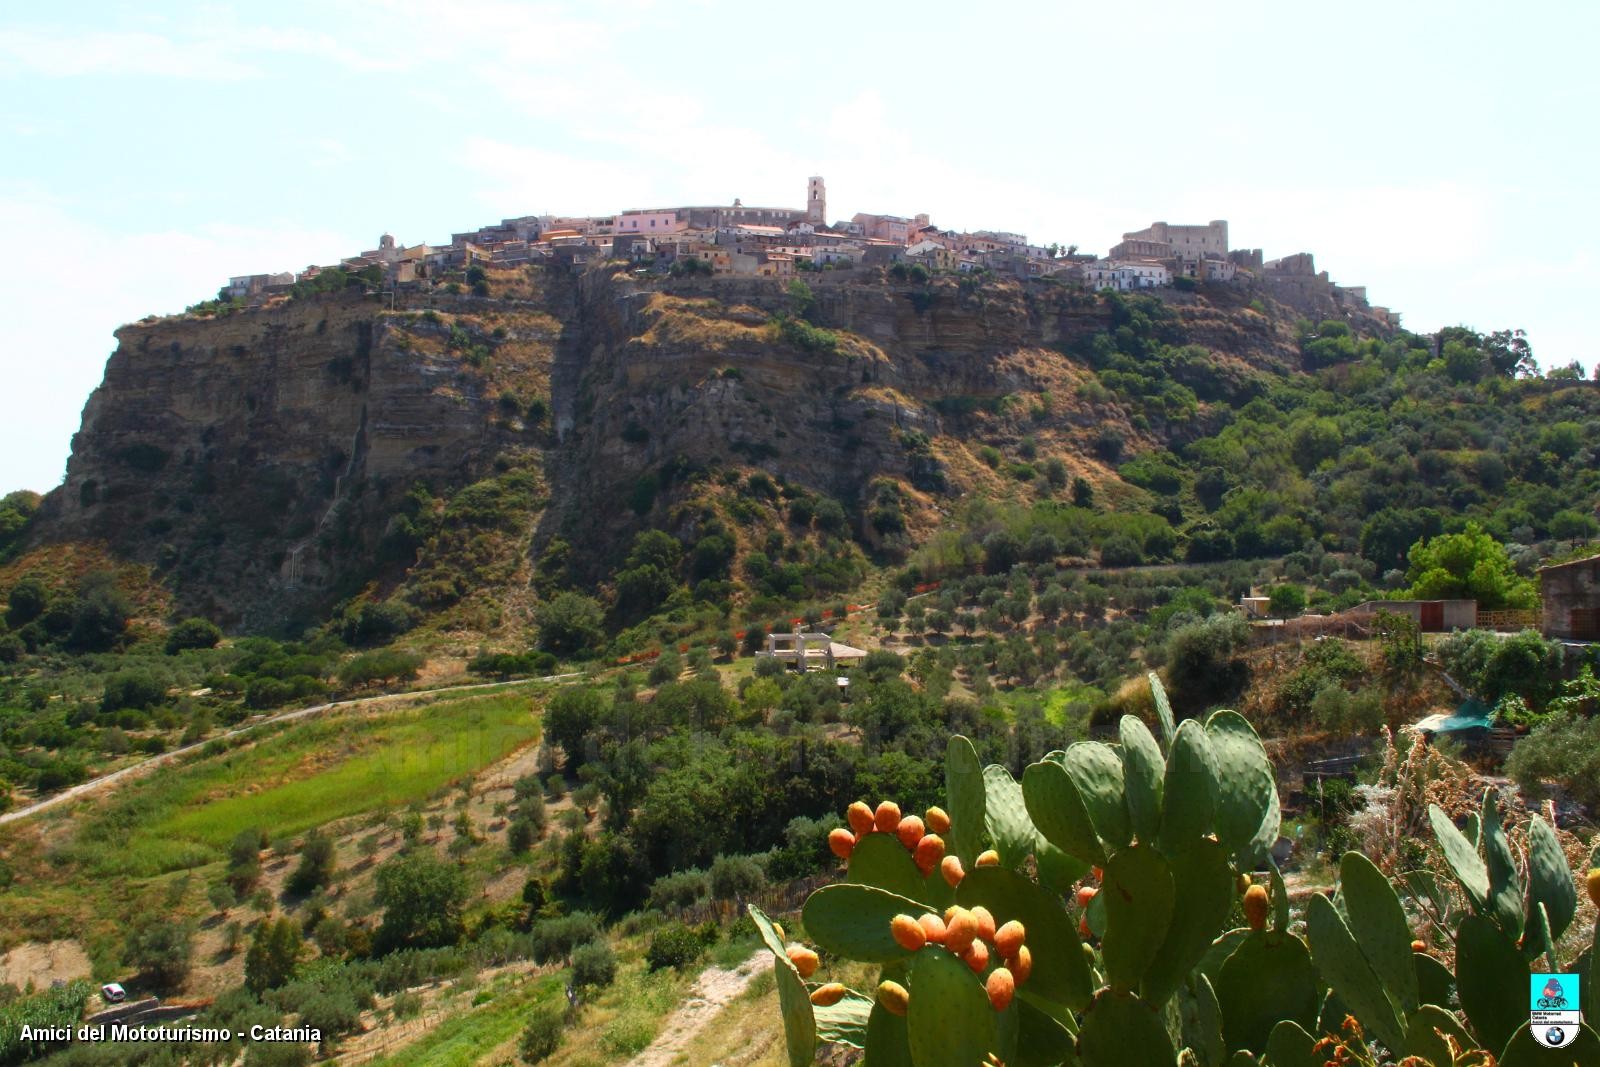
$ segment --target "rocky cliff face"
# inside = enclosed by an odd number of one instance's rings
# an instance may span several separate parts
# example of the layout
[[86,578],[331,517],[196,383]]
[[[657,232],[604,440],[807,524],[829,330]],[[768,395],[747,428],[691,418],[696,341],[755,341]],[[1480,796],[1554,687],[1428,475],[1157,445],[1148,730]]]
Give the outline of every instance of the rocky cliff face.
[[[239,628],[269,627],[312,614],[403,560],[380,559],[385,531],[413,484],[444,492],[483,477],[509,456],[543,465],[550,496],[534,545],[560,533],[598,569],[634,529],[653,522],[651,492],[668,499],[686,471],[756,466],[855,506],[878,479],[893,478],[930,509],[965,491],[1002,490],[995,473],[973,458],[979,445],[1033,438],[1086,474],[1103,476],[1087,445],[1108,424],[1136,443],[1161,429],[1131,425],[1120,407],[1092,399],[1087,368],[1063,354],[1111,323],[1100,299],[1049,285],[896,284],[877,274],[813,274],[809,320],[834,336],[774,324],[774,317],[799,310],[780,281],[723,279],[638,283],[600,271],[579,276],[543,270],[491,278],[491,298],[439,297],[437,306],[388,307],[369,297],[335,295],[207,319],[171,318],[124,327],[76,436],[65,484],[48,497],[38,535],[49,540],[105,540],[118,555],[156,566],[183,606]],[[1178,316],[1219,358],[1257,367],[1286,363],[1294,352],[1286,323],[1177,294]]]

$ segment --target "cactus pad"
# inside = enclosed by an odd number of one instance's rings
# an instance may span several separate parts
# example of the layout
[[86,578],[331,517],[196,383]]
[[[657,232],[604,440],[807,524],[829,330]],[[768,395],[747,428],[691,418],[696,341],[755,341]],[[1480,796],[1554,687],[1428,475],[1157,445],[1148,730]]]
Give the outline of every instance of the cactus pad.
[[818,1041],[846,1045],[857,1048],[865,1047],[870,1015],[874,1005],[874,999],[850,990],[843,999],[829,1007],[813,1006],[813,1013]]
[[1046,760],[1029,766],[1025,771],[1022,782],[1025,804],[1032,822],[1045,839],[1068,855],[1090,864],[1104,865],[1106,857],[1083,797],[1070,775],[1060,763]]
[[1197,845],[1173,857],[1169,862],[1173,882],[1182,903],[1174,909],[1170,925],[1153,961],[1144,976],[1141,995],[1152,1004],[1161,1004],[1174,994],[1205,954],[1228,920],[1234,897],[1234,878],[1225,849],[1217,841],[1201,840]]
[[954,735],[948,743],[945,767],[946,804],[952,827],[946,836],[947,854],[957,855],[966,869],[971,870],[979,853],[984,849],[986,787],[982,765],[970,740],[962,735]]
[[1021,786],[1004,766],[992,764],[984,768],[985,795],[985,817],[988,836],[1001,856],[1001,864],[1009,868],[1017,868],[1035,849],[1038,835],[1028,814]]
[[1564,853],[1553,829],[1541,817],[1533,816],[1528,829],[1528,877],[1529,901],[1541,903],[1545,906],[1550,942],[1558,941],[1576,915],[1578,899],[1574,881]]
[[[1235,711],[1216,711],[1208,718],[1205,727],[1216,762],[1215,794],[1216,798],[1215,828],[1218,838],[1239,858],[1253,860],[1254,843],[1275,807],[1276,787],[1272,768],[1253,726]],[[1271,836],[1276,837],[1276,826]]]
[[1265,1062],[1272,1067],[1324,1067],[1327,1057],[1313,1052],[1317,1040],[1299,1024],[1290,1020],[1282,1020],[1273,1027],[1268,1037],[1265,1049]]
[[1489,879],[1488,909],[1505,933],[1514,941],[1520,939],[1522,933],[1524,892],[1515,857],[1503,828],[1499,807],[1498,791],[1492,787],[1486,790],[1482,808],[1482,843]]
[[909,1033],[907,1019],[889,1012],[880,1005],[874,1003],[869,1016],[864,1047],[866,1061],[876,1067],[914,1067],[909,1045]]
[[1483,909],[1486,905],[1489,893],[1489,878],[1487,869],[1478,852],[1476,843],[1456,827],[1447,814],[1435,804],[1429,804],[1430,823],[1448,866],[1475,909]]
[[1392,1001],[1344,920],[1327,897],[1319,894],[1312,897],[1307,911],[1307,930],[1312,954],[1323,979],[1369,1032],[1391,1050],[1403,1049],[1404,1028]]
[[1142,843],[1155,844],[1161,821],[1165,760],[1158,745],[1143,721],[1134,716],[1124,716],[1120,723],[1124,785],[1128,812],[1134,832]]
[[1223,965],[1214,988],[1222,1011],[1225,1044],[1229,1051],[1265,1049],[1271,1030],[1281,1020],[1287,1019],[1308,1027],[1315,1024],[1317,1004],[1317,974],[1304,944],[1291,934],[1263,931],[1251,932]]
[[1153,847],[1141,845],[1123,849],[1112,856],[1105,868],[1103,886],[1096,899],[1103,900],[1106,918],[1102,955],[1109,983],[1113,989],[1127,991],[1136,989],[1161,949],[1172,921],[1176,895],[1172,874],[1166,861]]
[[1529,987],[1529,969],[1515,943],[1488,917],[1474,914],[1464,919],[1457,933],[1457,992],[1462,1007],[1482,1048],[1498,1053],[1527,1019],[1526,991]]
[[1132,829],[1125,792],[1123,762],[1117,751],[1108,745],[1097,742],[1079,742],[1069,746],[1064,761],[1067,770],[1080,791],[1098,836],[1109,850],[1124,847],[1131,841]]
[[1399,1015],[1403,1017],[1416,1009],[1419,1003],[1416,969],[1411,948],[1412,935],[1401,901],[1385,876],[1361,852],[1346,852],[1340,863],[1340,894],[1345,903],[1348,926]]
[[1084,1067],[1173,1067],[1176,1054],[1162,1018],[1135,995],[1107,989],[1101,991],[1085,1015],[1078,1042],[1078,1058]]
[[1163,853],[1174,855],[1198,841],[1213,830],[1217,767],[1210,740],[1203,726],[1196,720],[1190,719],[1178,726],[1168,756],[1163,789],[1163,821],[1160,833],[1160,842]]
[[907,1019],[912,1060],[916,1067],[938,1067],[945,1064],[981,1064],[989,1052],[1000,1052],[998,1015],[991,1006],[981,981],[962,960],[940,947],[930,946],[917,953],[909,973],[910,1002]]
[[1152,696],[1161,730],[1164,751],[1169,751],[1174,741],[1176,729],[1174,717],[1169,699],[1159,678],[1155,672],[1148,672],[1147,676],[1152,692]]
[[923,900],[925,895],[925,879],[918,870],[910,854],[894,834],[869,833],[858,841],[849,858],[846,877],[849,883],[868,885],[915,900]]
[[1051,893],[1010,870],[993,866],[972,870],[957,889],[957,902],[967,908],[981,905],[989,909],[998,925],[1016,919],[1026,928],[1025,940],[1034,961],[1032,974],[1024,988],[1028,994],[1078,1011],[1088,1006],[1095,987],[1072,921]]
[[890,928],[893,917],[902,913],[918,916],[933,910],[915,901],[871,886],[845,883],[826,886],[813,893],[803,905],[802,918],[806,929],[818,946],[837,955],[863,962],[888,963],[906,958],[910,954],[895,942]]

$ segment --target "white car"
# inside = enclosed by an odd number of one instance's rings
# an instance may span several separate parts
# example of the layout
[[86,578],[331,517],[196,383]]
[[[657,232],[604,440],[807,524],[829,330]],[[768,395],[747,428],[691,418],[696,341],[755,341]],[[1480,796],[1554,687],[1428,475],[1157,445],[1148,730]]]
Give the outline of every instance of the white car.
[[102,985],[100,991],[103,1000],[108,1003],[119,1003],[125,1000],[126,992],[120,984],[115,982]]

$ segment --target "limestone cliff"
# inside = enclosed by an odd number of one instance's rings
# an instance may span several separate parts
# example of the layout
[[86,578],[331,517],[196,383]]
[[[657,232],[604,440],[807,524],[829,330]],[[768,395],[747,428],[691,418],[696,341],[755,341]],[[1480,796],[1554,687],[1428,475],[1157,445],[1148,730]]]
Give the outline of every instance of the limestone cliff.
[[[75,440],[65,483],[46,500],[37,536],[49,540],[103,540],[125,558],[153,565],[186,609],[240,628],[270,627],[306,617],[410,561],[383,557],[384,536],[408,491],[419,482],[440,493],[469,484],[512,458],[542,467],[550,506],[537,516],[534,547],[560,533],[578,548],[584,572],[599,575],[633,530],[662,519],[638,493],[642,483],[668,499],[683,471],[755,466],[858,508],[875,479],[894,478],[933,517],[954,495],[1014,489],[975,456],[981,444],[1004,447],[1026,436],[1094,480],[1106,477],[1089,444],[1110,426],[1133,445],[1160,443],[1170,428],[1136,419],[1095,391],[1092,371],[1068,354],[1113,323],[1103,299],[1055,285],[967,282],[897,283],[876,272],[810,274],[814,305],[800,310],[782,282],[767,280],[638,281],[602,270],[579,275],[544,268],[491,275],[491,297],[439,296],[394,306],[356,293],[291,301],[221,317],[154,319],[124,327]],[[1246,377],[1297,359],[1288,319],[1188,294],[1169,294],[1182,334]]]

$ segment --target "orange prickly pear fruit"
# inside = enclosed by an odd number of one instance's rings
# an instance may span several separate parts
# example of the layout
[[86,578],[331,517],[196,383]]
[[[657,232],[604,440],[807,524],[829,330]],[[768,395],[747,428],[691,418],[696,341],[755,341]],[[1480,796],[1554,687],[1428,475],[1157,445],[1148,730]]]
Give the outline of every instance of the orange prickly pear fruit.
[[877,1002],[887,1011],[894,1015],[904,1017],[907,1013],[909,997],[907,990],[898,983],[886,980],[880,983],[877,990]]
[[1597,907],[1600,908],[1600,867],[1595,867],[1588,872],[1586,878],[1586,886],[1588,894]]
[[898,914],[891,920],[891,932],[897,944],[905,950],[913,952],[920,950],[927,941],[926,933],[918,919],[906,914]]
[[803,979],[809,979],[816,971],[820,962],[817,953],[810,949],[796,945],[788,948],[787,955]]
[[998,1012],[1005,1011],[1013,999],[1016,984],[1012,973],[1005,967],[997,967],[987,978],[985,988],[992,1007]]
[[1420,939],[1416,939],[1411,942],[1411,950],[1415,953],[1426,953],[1427,947],[1426,942]]
[[901,818],[901,813],[898,805],[891,801],[882,801],[874,813],[874,829],[879,832],[888,833],[894,833],[898,828]]
[[978,936],[978,922],[971,912],[964,908],[957,907],[946,918],[946,931],[945,948],[958,956],[962,956]]
[[943,858],[940,864],[941,875],[948,885],[953,888],[958,886],[964,877],[964,870],[958,856],[950,855]]
[[1091,868],[1091,874],[1096,883],[1103,882],[1104,871],[1101,867],[1096,866]]
[[935,806],[926,810],[925,817],[926,826],[931,831],[942,835],[948,833],[951,825],[949,816],[942,808]]
[[939,867],[944,858],[945,844],[942,838],[936,834],[929,833],[920,837],[913,850],[913,861],[924,878],[930,875],[935,868]]
[[981,853],[975,860],[975,867],[997,866],[1000,864],[1000,858],[998,852],[992,849],[988,849]]
[[840,983],[835,982],[822,985],[811,991],[809,999],[816,1006],[828,1007],[838,1003],[847,993],[846,987]]
[[1033,964],[1031,952],[1027,945],[1023,944],[1019,946],[1014,956],[1008,958],[1007,965],[1018,985],[1025,983],[1031,974]]
[[1080,917],[1078,931],[1082,940],[1087,941],[1093,937],[1092,931],[1087,922],[1086,917]]
[[847,821],[852,830],[858,835],[873,831],[875,820],[873,810],[860,800],[849,805],[846,814]]
[[918,918],[918,922],[924,933],[926,942],[931,944],[944,945],[947,931],[945,922],[940,916],[930,913],[925,913]]
[[828,834],[828,845],[833,854],[843,860],[848,860],[856,843],[856,836],[846,828],[835,828]]
[[993,936],[993,944],[1002,957],[1010,958],[1016,955],[1025,938],[1025,929],[1022,923],[1016,920],[1011,920],[1000,926]]
[[993,941],[996,933],[996,923],[992,914],[986,907],[979,905],[970,909],[978,924],[978,938],[987,941]]
[[975,974],[981,974],[988,965],[990,954],[988,947],[984,941],[975,939],[961,958]]
[[1076,902],[1080,909],[1088,907],[1098,892],[1095,887],[1083,886],[1078,889],[1076,893]]
[[1261,886],[1253,885],[1244,893],[1243,908],[1247,923],[1252,930],[1261,930],[1265,928],[1270,906],[1267,890]]
[[907,815],[901,819],[896,829],[896,833],[902,845],[909,850],[914,850],[925,835],[926,830],[922,819],[914,815]]

